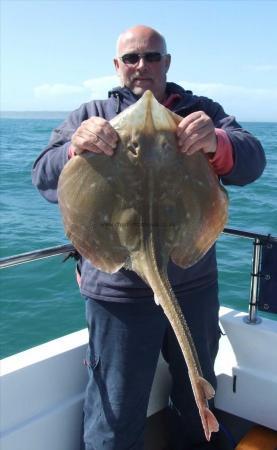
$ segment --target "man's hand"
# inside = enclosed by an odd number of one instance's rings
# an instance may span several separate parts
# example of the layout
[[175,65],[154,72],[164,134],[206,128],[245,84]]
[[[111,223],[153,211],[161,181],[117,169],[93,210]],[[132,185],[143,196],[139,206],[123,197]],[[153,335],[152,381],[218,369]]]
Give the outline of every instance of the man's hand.
[[188,155],[191,155],[200,150],[201,150],[205,153],[215,153],[217,146],[217,141],[214,124],[208,115],[202,111],[198,111],[190,114],[181,121],[178,126],[177,130],[177,134],[178,144],[181,152]]
[[87,120],[83,121],[80,126],[73,135],[71,141],[73,149],[76,154],[80,154],[84,151],[90,151],[96,153],[104,153],[109,156],[113,155],[114,150],[116,147],[118,139],[118,135],[109,122],[104,119],[100,117],[92,117]]

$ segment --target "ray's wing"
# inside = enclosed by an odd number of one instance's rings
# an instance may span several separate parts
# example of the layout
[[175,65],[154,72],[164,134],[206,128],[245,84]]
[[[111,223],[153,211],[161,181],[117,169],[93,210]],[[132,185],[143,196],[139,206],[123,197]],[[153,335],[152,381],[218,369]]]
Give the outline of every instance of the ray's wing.
[[112,273],[118,271],[123,265],[129,253],[120,242],[113,218],[114,210],[119,207],[120,199],[118,199],[115,187],[117,177],[111,160],[108,156],[86,153],[75,157],[67,163],[62,172],[59,180],[58,191],[59,205],[62,213],[65,230],[68,237],[81,255],[88,259],[100,270]]
[[221,187],[216,176],[205,155],[201,153],[183,157],[181,168],[182,172],[180,179],[181,186],[178,198],[178,204],[176,222],[176,232],[174,241],[171,246],[170,255],[173,262],[181,267],[186,268],[191,266],[201,259],[214,243],[218,236],[222,231],[227,220],[228,206],[228,198],[225,189]]

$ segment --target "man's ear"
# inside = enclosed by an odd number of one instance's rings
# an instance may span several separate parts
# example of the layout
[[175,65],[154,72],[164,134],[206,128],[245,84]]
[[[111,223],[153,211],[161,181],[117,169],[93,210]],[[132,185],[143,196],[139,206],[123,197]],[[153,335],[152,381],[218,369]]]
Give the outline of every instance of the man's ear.
[[117,58],[114,58],[113,60],[114,66],[116,71],[118,71],[119,67],[119,62]]
[[166,56],[166,62],[165,60],[166,68],[166,72],[168,72],[171,62],[171,56],[172,55],[168,54]]

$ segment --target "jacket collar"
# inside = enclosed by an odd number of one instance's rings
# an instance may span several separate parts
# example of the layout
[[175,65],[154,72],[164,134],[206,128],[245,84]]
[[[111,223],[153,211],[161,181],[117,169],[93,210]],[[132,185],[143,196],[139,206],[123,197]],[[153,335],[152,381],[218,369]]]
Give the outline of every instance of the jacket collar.
[[[190,108],[196,103],[197,97],[192,94],[192,91],[186,90],[180,86],[169,81],[166,85],[167,98],[175,94],[175,99],[174,103],[171,107],[172,111],[178,113],[178,111]],[[131,90],[126,87],[116,87],[108,92],[108,97],[112,99],[115,103],[115,109],[117,114],[136,102],[140,97],[134,94]]]

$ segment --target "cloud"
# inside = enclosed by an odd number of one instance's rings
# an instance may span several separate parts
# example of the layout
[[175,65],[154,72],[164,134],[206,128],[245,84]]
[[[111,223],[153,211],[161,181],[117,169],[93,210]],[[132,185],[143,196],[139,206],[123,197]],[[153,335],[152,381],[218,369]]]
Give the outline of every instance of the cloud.
[[[238,119],[244,121],[250,120],[271,121],[277,121],[277,89],[259,88],[252,88],[245,86],[220,83],[203,83],[191,82],[188,80],[183,80],[178,83],[186,89],[190,89],[197,95],[201,95],[206,96],[222,104],[227,113],[231,114],[235,114]],[[62,84],[50,84],[46,83],[34,88],[34,94],[35,98],[39,103],[40,109],[49,109],[56,110],[63,109],[70,110],[74,109],[84,102],[94,99],[100,99],[107,98],[108,91],[114,87],[119,85],[119,78],[115,75],[109,75],[85,80],[78,85]]]
[[82,86],[75,85],[61,84],[57,83],[52,85],[47,83],[34,87],[34,93],[35,97],[39,99],[43,99],[51,97],[62,97],[64,96],[80,94],[84,92],[84,87]]
[[244,67],[248,70],[254,71],[257,72],[269,72],[276,71],[277,69],[277,64],[258,64],[254,65],[247,65]]
[[221,103],[226,111],[231,114],[235,114],[241,120],[249,120],[277,121],[277,89],[257,88],[251,88],[244,86],[219,83],[197,83],[183,80],[178,83],[186,89],[192,90],[197,95],[202,95],[211,98],[215,101]]
[[73,85],[60,83],[52,84],[47,83],[34,87],[34,94],[37,99],[48,99],[52,97],[63,97],[79,95],[86,95],[94,99],[105,98],[107,97],[107,93],[110,89],[119,84],[118,76],[106,76],[90,79],[84,81],[79,85]]
[[107,98],[108,91],[114,87],[119,85],[119,78],[115,75],[113,76],[105,76],[86,80],[76,85],[61,83],[56,83],[52,84],[46,83],[37,86],[33,88],[34,100],[34,106],[35,108],[51,110],[71,110],[75,109],[83,103],[93,99],[100,99]]
[[100,78],[95,78],[86,80],[82,83],[84,87],[90,91],[90,94],[91,98],[97,99],[106,98],[107,96],[107,92],[114,87],[118,86],[119,85],[119,81],[118,76],[114,75],[112,76],[104,76]]
[[277,99],[277,89],[255,88],[249,88],[245,86],[225,84],[221,83],[198,83],[187,81],[181,81],[178,83],[188,89],[194,90],[197,94],[209,96],[220,95],[228,96],[232,98],[233,96],[254,97]]

